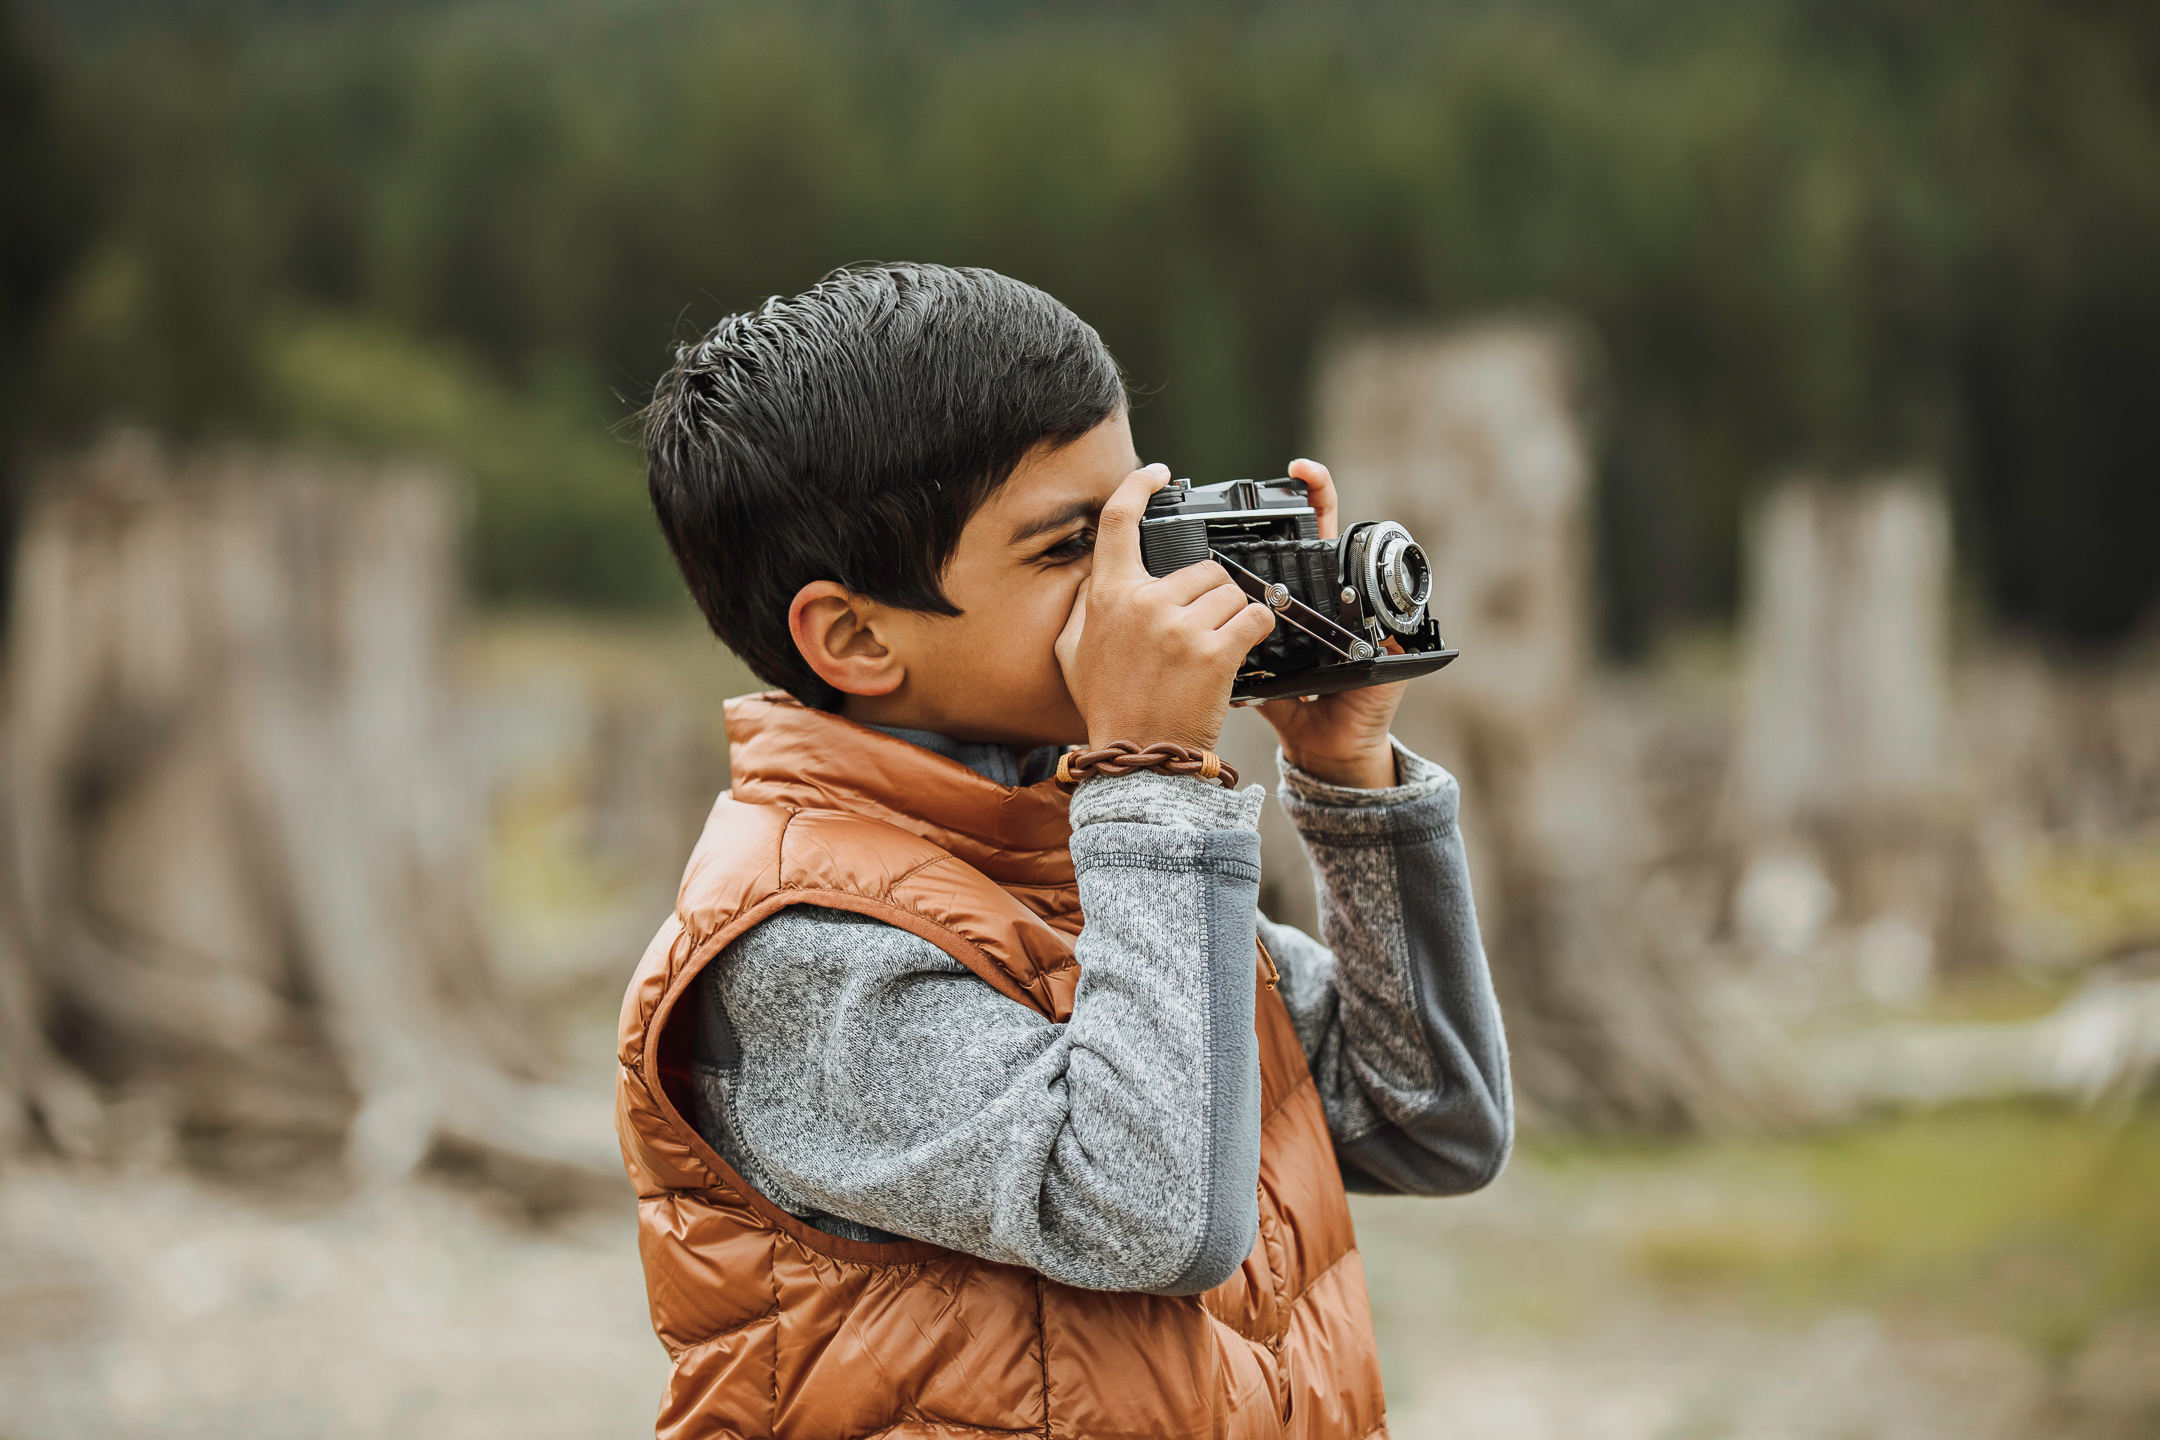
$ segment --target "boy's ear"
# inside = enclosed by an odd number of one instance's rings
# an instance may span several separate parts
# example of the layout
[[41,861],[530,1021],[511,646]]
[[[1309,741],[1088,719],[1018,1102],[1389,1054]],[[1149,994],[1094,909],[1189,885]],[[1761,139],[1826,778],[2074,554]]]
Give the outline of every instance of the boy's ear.
[[823,680],[845,695],[882,696],[898,688],[905,677],[905,666],[877,634],[877,606],[832,581],[814,581],[802,587],[791,602],[788,617],[792,639],[808,665]]

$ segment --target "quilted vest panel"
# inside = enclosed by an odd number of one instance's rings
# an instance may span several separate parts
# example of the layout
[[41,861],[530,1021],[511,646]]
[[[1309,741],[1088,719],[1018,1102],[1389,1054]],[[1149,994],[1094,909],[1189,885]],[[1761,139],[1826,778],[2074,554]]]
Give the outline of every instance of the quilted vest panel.
[[734,789],[720,797],[686,871],[677,909],[649,946],[626,993],[620,1033],[616,1123],[640,1212],[640,1246],[654,1327],[674,1363],[656,1427],[660,1437],[943,1437],[1021,1433],[1063,1437],[1368,1437],[1386,1431],[1365,1280],[1324,1114],[1286,1010],[1263,981],[1257,1011],[1263,1098],[1259,1239],[1239,1272],[1219,1288],[1189,1299],[1087,1291],[926,1243],[862,1244],[824,1233],[777,1209],[730,1168],[684,1119],[688,1076],[683,1028],[669,1025],[684,988],[741,933],[784,906],[805,903],[866,913],[930,940],[1002,994],[1059,1022],[1069,1016],[1078,969],[1072,940],[1081,926],[1063,791],[1052,784],[1010,790],[898,739],[768,694],[728,703]]

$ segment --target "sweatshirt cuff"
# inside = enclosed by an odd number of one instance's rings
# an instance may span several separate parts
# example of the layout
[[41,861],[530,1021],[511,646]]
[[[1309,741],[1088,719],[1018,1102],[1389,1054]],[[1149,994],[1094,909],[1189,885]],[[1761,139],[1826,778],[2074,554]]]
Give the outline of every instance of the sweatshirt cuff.
[[1204,831],[1256,831],[1266,791],[1257,783],[1242,790],[1228,790],[1218,782],[1180,776],[1143,772],[1125,776],[1103,776],[1082,781],[1073,794],[1069,815],[1074,830],[1103,823],[1141,823]]
[[1415,754],[1390,735],[1389,740],[1395,757],[1398,785],[1377,789],[1360,789],[1330,784],[1291,764],[1278,748],[1276,759],[1286,804],[1293,800],[1306,806],[1334,808],[1377,808],[1408,803],[1434,796],[1453,782],[1446,769]]
[[1434,840],[1453,829],[1459,806],[1459,787],[1446,770],[1396,744],[1395,753],[1402,783],[1375,791],[1330,785],[1282,761],[1281,805],[1307,846],[1352,847],[1393,846]]

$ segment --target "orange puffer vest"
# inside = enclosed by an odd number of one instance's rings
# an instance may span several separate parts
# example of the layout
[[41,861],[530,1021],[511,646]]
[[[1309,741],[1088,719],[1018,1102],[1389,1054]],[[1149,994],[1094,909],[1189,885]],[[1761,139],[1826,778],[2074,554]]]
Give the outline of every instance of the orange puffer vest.
[[1081,928],[1065,794],[1053,782],[1012,790],[898,739],[768,694],[728,704],[734,789],[719,798],[687,869],[676,913],[651,942],[622,1009],[616,1127],[640,1205],[640,1242],[655,1330],[675,1363],[656,1427],[660,1437],[983,1437],[1016,1433],[1064,1437],[1365,1437],[1384,1433],[1384,1407],[1365,1283],[1324,1113],[1288,1014],[1272,989],[1261,992],[1258,1016],[1263,1094],[1259,1239],[1237,1276],[1192,1298],[1085,1291],[927,1243],[861,1244],[820,1232],[775,1207],[728,1167],[684,1118],[688,1082],[684,1029],[668,1021],[691,979],[738,935],[785,905],[810,904],[865,913],[929,939],[1002,994],[1059,1022],[1068,1017],[1078,973],[1073,938]]

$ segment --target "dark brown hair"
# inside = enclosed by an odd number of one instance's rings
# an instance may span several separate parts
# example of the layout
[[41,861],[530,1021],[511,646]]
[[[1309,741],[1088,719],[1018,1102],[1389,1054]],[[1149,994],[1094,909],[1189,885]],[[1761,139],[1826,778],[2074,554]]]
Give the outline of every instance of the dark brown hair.
[[805,293],[726,318],[695,344],[681,346],[643,416],[650,496],[663,531],[694,598],[714,632],[762,677],[809,704],[828,709],[838,698],[797,653],[787,627],[787,608],[801,585],[823,578],[886,604],[949,615],[960,613],[942,593],[941,578],[967,521],[1036,445],[1068,443],[1115,414],[1126,400],[1119,368],[1095,331],[1047,293],[988,270],[897,263],[846,267]]

